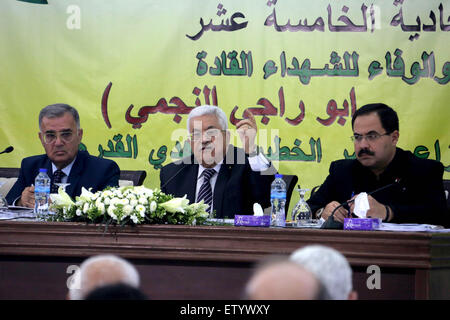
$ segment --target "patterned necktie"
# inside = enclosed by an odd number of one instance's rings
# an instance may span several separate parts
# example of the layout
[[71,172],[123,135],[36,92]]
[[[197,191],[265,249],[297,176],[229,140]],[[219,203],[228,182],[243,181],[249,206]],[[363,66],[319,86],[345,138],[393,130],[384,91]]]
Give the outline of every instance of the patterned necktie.
[[57,169],[53,174],[53,182],[51,186],[51,193],[57,193],[58,191],[59,186],[54,183],[60,183],[62,182],[62,178],[65,176],[65,173],[61,171],[63,170]]
[[204,203],[209,205],[208,209],[206,209],[206,212],[211,213],[212,199],[212,190],[210,182],[211,177],[217,172],[213,169],[207,169],[203,171],[203,183],[201,187],[200,188],[197,198],[197,203],[204,199]]

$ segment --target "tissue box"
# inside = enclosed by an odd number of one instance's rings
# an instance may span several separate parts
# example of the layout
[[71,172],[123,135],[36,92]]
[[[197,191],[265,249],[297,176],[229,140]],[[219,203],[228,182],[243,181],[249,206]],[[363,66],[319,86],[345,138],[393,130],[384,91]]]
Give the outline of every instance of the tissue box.
[[344,221],[344,230],[367,230],[369,231],[378,229],[381,225],[381,219],[375,218],[345,218]]
[[246,226],[265,227],[269,227],[270,225],[270,216],[264,216],[244,215],[235,215],[234,224],[236,226]]

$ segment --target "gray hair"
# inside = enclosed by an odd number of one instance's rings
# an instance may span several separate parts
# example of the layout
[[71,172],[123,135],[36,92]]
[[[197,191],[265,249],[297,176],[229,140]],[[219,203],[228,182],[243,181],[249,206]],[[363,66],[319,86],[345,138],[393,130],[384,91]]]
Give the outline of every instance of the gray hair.
[[79,269],[76,270],[73,276],[72,283],[69,289],[69,298],[72,300],[82,300],[93,290],[106,285],[116,284],[120,283],[128,285],[135,288],[139,288],[140,282],[139,274],[134,266],[126,260],[114,255],[97,255],[89,258],[82,263]]
[[53,104],[45,107],[40,111],[39,118],[39,127],[41,131],[42,118],[43,120],[44,116],[46,118],[57,118],[61,117],[66,113],[70,113],[73,117],[76,123],[77,127],[77,129],[80,129],[80,120],[78,112],[75,108],[67,104]]
[[222,130],[227,130],[228,128],[228,124],[227,117],[223,110],[220,108],[216,106],[206,105],[202,105],[204,106],[199,106],[194,108],[189,114],[187,121],[187,129],[189,133],[190,131],[190,120],[193,118],[205,115],[214,115],[216,116],[218,120]]
[[290,257],[290,260],[302,266],[316,276],[325,287],[331,299],[336,300],[347,300],[352,290],[352,270],[346,258],[339,252],[331,248],[319,245],[311,245],[297,250],[292,253]]

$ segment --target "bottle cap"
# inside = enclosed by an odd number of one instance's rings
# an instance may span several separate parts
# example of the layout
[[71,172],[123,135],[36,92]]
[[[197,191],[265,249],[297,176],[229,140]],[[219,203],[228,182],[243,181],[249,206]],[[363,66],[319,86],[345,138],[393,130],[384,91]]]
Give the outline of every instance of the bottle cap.
[[284,176],[281,174],[275,174],[275,178],[281,178]]
[[47,169],[45,168],[41,168],[40,167],[39,172],[43,172],[47,173]]

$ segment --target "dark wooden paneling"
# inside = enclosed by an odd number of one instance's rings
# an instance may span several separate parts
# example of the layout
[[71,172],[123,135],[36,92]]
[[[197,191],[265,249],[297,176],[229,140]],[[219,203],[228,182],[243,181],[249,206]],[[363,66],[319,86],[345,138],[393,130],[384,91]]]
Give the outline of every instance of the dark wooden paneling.
[[[105,232],[104,226],[100,226],[72,223],[56,223],[0,221],[0,299],[35,299],[39,298],[62,299],[66,295],[67,267],[72,264],[78,264],[91,255],[106,253],[116,254],[128,259],[136,265],[141,274],[143,290],[153,299],[240,299],[244,285],[250,274],[252,265],[268,254],[289,254],[297,248],[310,244],[321,244],[335,248],[346,256],[354,271],[354,285],[362,299],[415,299],[448,297],[450,273],[450,234],[409,233],[263,228],[194,226],[150,225],[131,227],[111,227]],[[381,290],[369,290],[365,284],[369,276],[366,272],[368,265],[378,265],[381,269]]]

